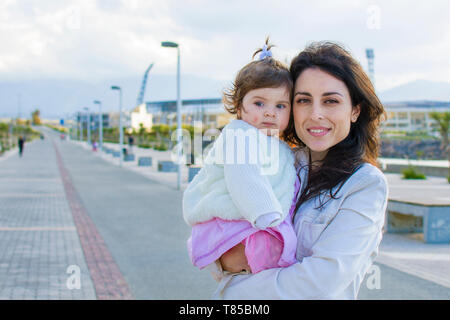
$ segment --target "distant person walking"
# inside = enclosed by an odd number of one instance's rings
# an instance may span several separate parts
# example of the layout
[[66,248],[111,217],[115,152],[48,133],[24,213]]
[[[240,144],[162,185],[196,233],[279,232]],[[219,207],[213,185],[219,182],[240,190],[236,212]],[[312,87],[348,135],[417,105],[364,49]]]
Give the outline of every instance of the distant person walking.
[[24,136],[20,136],[18,140],[19,154],[20,157],[22,157],[24,145],[25,141],[23,137]]
[[134,138],[132,135],[129,135],[128,138],[129,149],[129,153],[131,154],[133,150]]

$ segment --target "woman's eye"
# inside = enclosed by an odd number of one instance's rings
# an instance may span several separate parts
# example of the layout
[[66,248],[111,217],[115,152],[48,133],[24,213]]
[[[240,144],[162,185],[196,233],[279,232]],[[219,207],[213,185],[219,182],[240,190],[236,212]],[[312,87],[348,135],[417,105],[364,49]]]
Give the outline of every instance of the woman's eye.
[[308,103],[309,101],[309,100],[304,98],[300,98],[296,100],[296,103],[301,104]]
[[338,103],[338,101],[334,99],[327,99],[326,101],[325,99],[325,104],[334,104]]

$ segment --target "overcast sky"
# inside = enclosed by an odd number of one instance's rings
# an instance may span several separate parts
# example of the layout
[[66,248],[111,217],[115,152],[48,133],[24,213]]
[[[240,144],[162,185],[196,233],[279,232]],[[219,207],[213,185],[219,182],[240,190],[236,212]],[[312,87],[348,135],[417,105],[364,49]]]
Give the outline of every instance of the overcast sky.
[[47,79],[51,78],[80,79],[94,82],[110,78],[141,75],[151,62],[155,63],[152,72],[159,74],[176,74],[176,49],[161,48],[160,41],[175,41],[181,45],[181,69],[183,73],[229,81],[243,65],[250,61],[253,51],[262,45],[267,35],[276,46],[273,50],[274,56],[287,62],[311,41],[332,40],[344,44],[366,68],[365,48],[370,47],[375,50],[375,69],[377,90],[383,90],[417,79],[450,82],[450,4],[449,0],[409,1],[344,1],[260,0],[256,1],[234,0],[53,0],[0,0],[0,80]]

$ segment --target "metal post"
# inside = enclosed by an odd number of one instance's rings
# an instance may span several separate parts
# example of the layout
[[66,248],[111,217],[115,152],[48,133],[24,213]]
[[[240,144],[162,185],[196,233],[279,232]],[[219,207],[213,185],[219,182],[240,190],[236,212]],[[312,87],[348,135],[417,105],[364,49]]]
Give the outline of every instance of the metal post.
[[102,112],[101,101],[96,100],[94,103],[99,105],[99,150],[102,151],[103,139],[103,117]]
[[120,166],[122,166],[123,160],[123,132],[122,113],[122,91],[123,90],[119,89],[119,137],[120,155]]
[[177,48],[177,151],[178,159],[177,182],[177,189],[180,190],[181,186],[181,170],[182,158],[181,160],[182,154],[182,137],[181,114],[181,109],[180,86],[180,49],[178,43],[166,41],[161,43],[162,47]]
[[83,137],[83,129],[82,124],[81,113],[78,113],[78,126],[79,130],[78,134],[79,138],[79,141],[82,141]]
[[86,112],[87,121],[86,119],[87,127],[87,144],[90,145],[91,143],[91,131],[90,133],[91,122],[89,108],[85,107],[84,109]]
[[116,86],[111,86],[111,89],[114,90],[118,90],[119,92],[119,145],[120,151],[119,149],[120,154],[120,158],[119,156],[120,162],[120,166],[122,166],[123,160],[123,135],[122,112],[122,91],[120,87]]
[[177,142],[178,148],[177,152],[178,156],[178,164],[177,185],[177,189],[180,190],[181,186],[181,173],[182,141],[182,134],[181,113],[181,109],[180,86],[180,48],[181,47],[177,46],[177,132]]

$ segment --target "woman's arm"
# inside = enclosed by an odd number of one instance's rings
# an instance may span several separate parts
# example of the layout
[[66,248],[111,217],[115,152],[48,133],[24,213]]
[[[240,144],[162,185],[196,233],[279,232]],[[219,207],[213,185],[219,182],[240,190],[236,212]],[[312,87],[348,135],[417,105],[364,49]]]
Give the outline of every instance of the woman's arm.
[[384,222],[387,194],[386,180],[380,175],[369,175],[363,177],[359,182],[359,186],[342,203],[341,208],[336,216],[324,231],[311,249],[312,255],[289,267],[265,270],[253,275],[234,276],[222,291],[216,292],[215,299],[331,299],[340,295],[360,273],[365,271],[376,256],[382,235],[382,229]]

